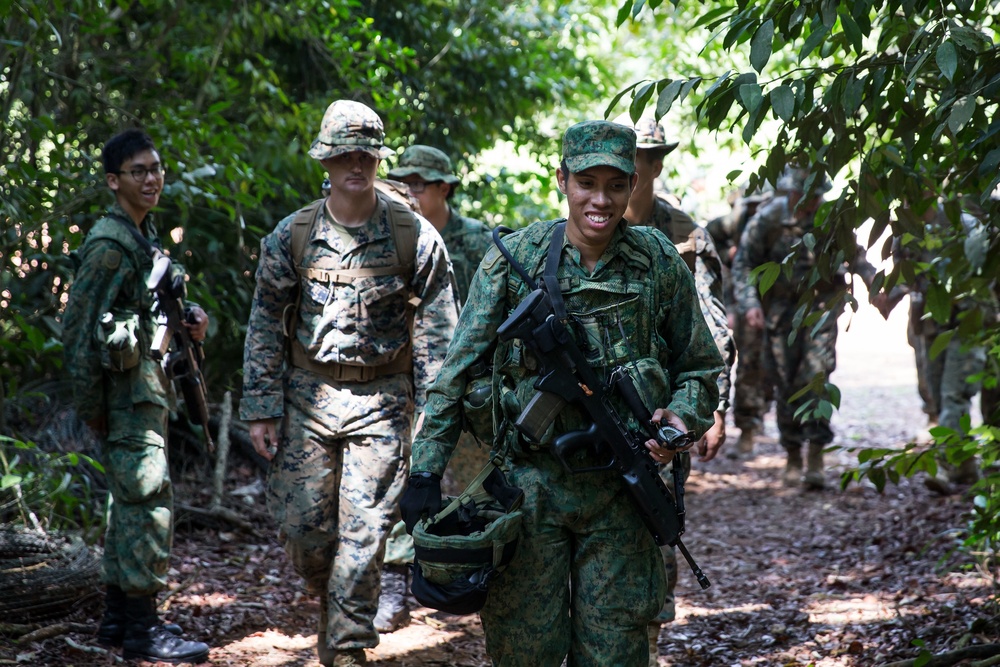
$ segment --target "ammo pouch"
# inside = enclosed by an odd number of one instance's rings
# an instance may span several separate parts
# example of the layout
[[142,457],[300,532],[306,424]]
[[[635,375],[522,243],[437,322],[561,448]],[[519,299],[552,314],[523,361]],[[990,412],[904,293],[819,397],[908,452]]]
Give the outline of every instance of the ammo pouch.
[[493,368],[488,358],[489,352],[478,359],[467,371],[467,387],[461,401],[462,427],[479,440],[488,443],[492,441],[494,432],[493,426],[492,401]]
[[106,312],[101,316],[96,333],[102,366],[112,372],[122,372],[132,369],[138,365],[142,355],[142,345],[139,338],[141,327],[139,313],[121,314]]

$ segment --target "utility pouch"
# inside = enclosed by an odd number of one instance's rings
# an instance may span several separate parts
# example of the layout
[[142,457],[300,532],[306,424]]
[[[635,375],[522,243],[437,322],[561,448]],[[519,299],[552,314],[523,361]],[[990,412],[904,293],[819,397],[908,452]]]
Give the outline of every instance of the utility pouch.
[[102,366],[106,369],[113,372],[124,372],[137,366],[141,358],[141,343],[139,339],[140,321],[138,313],[120,315],[110,312],[106,312],[101,316],[96,334],[98,339]]
[[466,391],[461,400],[463,430],[470,432],[479,440],[485,442],[492,442],[494,430],[493,425],[493,408],[492,401],[493,367],[487,354],[475,361],[466,372],[467,376],[467,382]]

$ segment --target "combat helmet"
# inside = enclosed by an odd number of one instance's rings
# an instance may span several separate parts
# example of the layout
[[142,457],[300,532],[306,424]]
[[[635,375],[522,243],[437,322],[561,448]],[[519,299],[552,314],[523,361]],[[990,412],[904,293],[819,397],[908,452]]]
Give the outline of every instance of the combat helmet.
[[498,459],[490,462],[460,496],[446,498],[447,506],[433,517],[419,521],[413,529],[414,559],[411,592],[418,602],[427,607],[458,615],[478,612],[485,603],[489,585],[506,567],[514,556],[523,519],[523,512],[519,509],[525,497],[520,488],[509,485],[499,467]]

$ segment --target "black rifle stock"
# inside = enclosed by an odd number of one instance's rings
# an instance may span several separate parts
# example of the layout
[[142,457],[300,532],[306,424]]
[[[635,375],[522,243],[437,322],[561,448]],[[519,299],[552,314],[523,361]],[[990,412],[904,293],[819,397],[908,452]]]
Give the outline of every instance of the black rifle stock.
[[214,445],[209,428],[208,408],[205,383],[202,371],[204,352],[200,343],[193,340],[185,324],[187,316],[183,298],[183,286],[175,284],[171,271],[171,261],[169,257],[158,252],[154,256],[154,266],[147,283],[147,288],[153,292],[157,299],[158,325],[150,348],[151,356],[162,363],[168,379],[176,380],[181,390],[189,420],[202,426],[205,441],[209,451],[214,452]]
[[[498,329],[499,340],[520,339],[533,351],[541,366],[540,376],[534,386],[538,391],[514,425],[525,435],[537,441],[554,417],[553,406],[575,403],[583,407],[593,422],[588,429],[562,434],[555,439],[552,448],[555,455],[568,470],[575,473],[613,469],[621,475],[633,503],[658,545],[676,545],[689,563],[702,589],[711,584],[679,539],[684,530],[682,502],[677,503],[660,477],[656,466],[645,446],[646,439],[654,438],[666,446],[681,447],[690,442],[691,436],[671,427],[654,428],[645,405],[635,416],[647,433],[637,433],[630,429],[609,400],[609,388],[594,372],[563,322],[556,318],[550,297],[544,290],[535,288],[518,306]],[[591,447],[598,453],[610,452],[610,460],[603,466],[572,468],[569,459],[572,454],[583,447]],[[612,374],[616,379],[615,387],[623,396],[631,411],[637,409],[632,403],[641,401],[627,374],[622,369]],[[675,472],[675,487],[681,499],[683,492],[683,478]],[[635,396],[627,397],[622,375]]]

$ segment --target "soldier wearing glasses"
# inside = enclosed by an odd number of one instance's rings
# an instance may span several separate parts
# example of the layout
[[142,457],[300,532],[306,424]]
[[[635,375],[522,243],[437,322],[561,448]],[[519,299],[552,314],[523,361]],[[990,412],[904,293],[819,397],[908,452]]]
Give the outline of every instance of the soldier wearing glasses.
[[[107,646],[124,646],[125,657],[173,663],[197,663],[207,660],[209,647],[205,643],[184,640],[177,625],[160,623],[156,610],[156,594],[166,587],[173,533],[172,514],[173,494],[167,462],[167,419],[174,393],[159,363],[150,356],[150,343],[156,326],[151,313],[153,298],[145,283],[153,267],[152,251],[159,246],[150,211],[157,205],[164,183],[164,169],[151,138],[140,130],[127,130],[107,141],[102,154],[107,185],[115,195],[115,203],[95,224],[74,259],[78,266],[64,316],[63,342],[66,367],[72,379],[76,412],[103,440],[102,454],[110,493],[102,572],[106,588],[106,610],[96,639]],[[205,339],[209,319],[202,309],[194,305],[188,327],[194,340]],[[175,275],[182,276],[182,269],[175,265]]]

